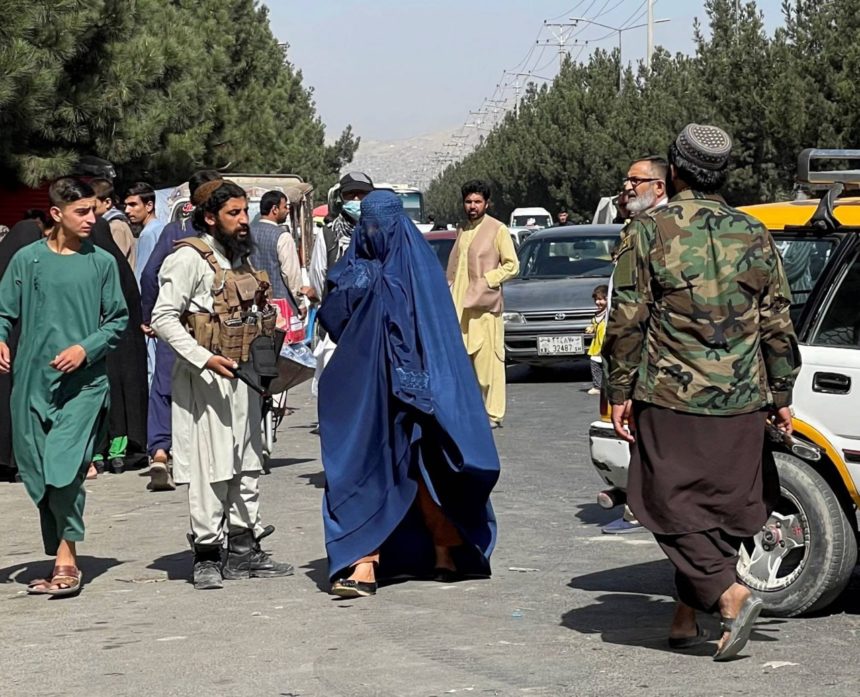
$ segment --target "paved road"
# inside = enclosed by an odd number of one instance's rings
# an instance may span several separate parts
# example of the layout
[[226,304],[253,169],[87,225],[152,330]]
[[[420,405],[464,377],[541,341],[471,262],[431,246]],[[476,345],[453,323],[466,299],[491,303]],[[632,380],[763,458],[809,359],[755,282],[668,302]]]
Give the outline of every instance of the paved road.
[[[88,540],[82,547],[88,583],[80,598],[64,600],[25,596],[24,582],[51,569],[39,550],[37,517],[20,485],[0,485],[0,692],[3,696],[228,695],[232,697],[424,697],[448,695],[527,695],[543,697],[607,695],[800,695],[856,695],[860,686],[860,577],[856,576],[843,605],[811,620],[761,620],[745,658],[729,664],[713,664],[709,647],[685,656],[667,651],[664,638],[671,611],[672,572],[647,534],[615,538],[599,534],[598,526],[615,516],[593,504],[598,481],[588,461],[587,426],[597,406],[585,393],[587,370],[560,370],[536,373],[518,367],[510,371],[509,418],[497,437],[504,470],[494,498],[500,529],[493,580],[446,585],[414,582],[384,588],[376,598],[344,602],[325,594],[325,569],[319,508],[323,478],[316,437],[309,434],[316,407],[301,389],[289,401],[298,410],[284,422],[273,475],[264,478],[263,509],[266,520],[278,526],[270,546],[280,559],[292,560],[300,570],[292,579],[235,581],[219,592],[195,592],[187,582],[191,554],[185,549],[186,492],[148,493],[137,473],[102,477],[88,485]],[[715,631],[715,621],[706,617],[702,622]]]

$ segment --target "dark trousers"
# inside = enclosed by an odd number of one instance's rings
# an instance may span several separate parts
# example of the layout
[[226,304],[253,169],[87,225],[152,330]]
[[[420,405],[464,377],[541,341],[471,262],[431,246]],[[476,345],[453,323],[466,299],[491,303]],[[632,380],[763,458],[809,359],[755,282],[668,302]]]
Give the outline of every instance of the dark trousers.
[[164,341],[158,341],[156,345],[156,358],[155,369],[149,395],[147,431],[148,450],[150,457],[158,450],[170,451],[172,444],[171,409],[172,401],[171,397],[172,391],[171,384],[173,367],[176,359],[173,351]]
[[720,596],[736,581],[736,567],[742,538],[732,536],[718,529],[677,535],[654,534],[656,540],[676,569],[675,580],[679,600],[689,606],[704,612],[712,612],[716,610]]

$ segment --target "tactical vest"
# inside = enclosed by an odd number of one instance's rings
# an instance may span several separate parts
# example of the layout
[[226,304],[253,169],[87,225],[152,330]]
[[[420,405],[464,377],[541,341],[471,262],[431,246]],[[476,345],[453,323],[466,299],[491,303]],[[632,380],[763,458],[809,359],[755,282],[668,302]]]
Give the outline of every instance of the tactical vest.
[[270,293],[269,278],[267,272],[255,270],[246,260],[239,268],[222,269],[211,247],[198,236],[177,241],[174,248],[189,247],[195,250],[209,265],[216,274],[212,289],[213,312],[184,312],[180,320],[201,347],[240,363],[249,361],[251,343],[259,336],[273,336],[277,317],[275,307],[267,303]]

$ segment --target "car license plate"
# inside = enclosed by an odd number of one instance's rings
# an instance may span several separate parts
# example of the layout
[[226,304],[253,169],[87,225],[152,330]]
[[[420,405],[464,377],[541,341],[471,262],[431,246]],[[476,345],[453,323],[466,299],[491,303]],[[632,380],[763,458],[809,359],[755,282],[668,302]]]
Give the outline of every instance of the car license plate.
[[538,355],[558,355],[583,354],[583,338],[579,335],[572,335],[570,336],[538,337]]

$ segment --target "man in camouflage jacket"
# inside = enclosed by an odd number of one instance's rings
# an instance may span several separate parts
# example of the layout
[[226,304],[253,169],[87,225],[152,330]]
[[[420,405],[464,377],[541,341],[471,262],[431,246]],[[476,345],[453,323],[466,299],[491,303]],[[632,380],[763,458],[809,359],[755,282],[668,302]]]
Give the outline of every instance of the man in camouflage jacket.
[[[721,612],[725,627],[715,659],[732,657],[743,647],[761,603],[735,577],[739,545],[765,523],[775,498],[772,459],[764,444],[765,411],[770,411],[781,429],[790,432],[792,387],[801,363],[789,312],[791,292],[769,231],[755,219],[729,206],[717,193],[727,174],[731,140],[720,128],[690,124],[670,146],[669,204],[637,217],[628,228],[613,277],[614,290],[603,353],[607,390],[617,434],[635,445],[632,450],[628,499],[636,516],[654,535],[675,566],[680,602],[670,632],[670,645],[685,646],[707,640],[696,624],[696,610]],[[622,423],[631,415],[631,435]]]

